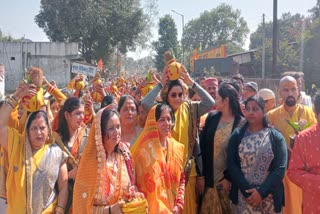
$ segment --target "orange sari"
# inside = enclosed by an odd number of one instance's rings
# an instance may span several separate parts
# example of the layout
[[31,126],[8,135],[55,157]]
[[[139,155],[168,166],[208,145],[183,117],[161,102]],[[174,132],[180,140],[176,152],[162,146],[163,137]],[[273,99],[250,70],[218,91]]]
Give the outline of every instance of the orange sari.
[[130,171],[127,167],[127,162],[131,161],[130,152],[126,144],[120,142],[114,152],[110,153],[110,158],[107,159],[103,143],[101,131],[101,116],[105,108],[102,108],[96,115],[92,124],[85,148],[81,157],[81,161],[79,165],[74,187],[73,200],[73,213],[82,214],[93,213],[94,208],[96,208],[96,213],[102,213],[105,206],[111,205],[127,197],[129,190],[134,184],[130,178]]
[[136,181],[138,189],[144,194],[148,202],[149,210],[153,213],[171,213],[176,205],[181,212],[184,205],[184,191],[185,181],[183,169],[184,151],[184,146],[169,136],[168,139],[168,144],[166,149],[161,148],[157,126],[156,127],[155,113],[156,105],[150,111],[147,118],[145,127],[138,140],[134,145],[134,151],[133,155],[135,172],[136,172]]

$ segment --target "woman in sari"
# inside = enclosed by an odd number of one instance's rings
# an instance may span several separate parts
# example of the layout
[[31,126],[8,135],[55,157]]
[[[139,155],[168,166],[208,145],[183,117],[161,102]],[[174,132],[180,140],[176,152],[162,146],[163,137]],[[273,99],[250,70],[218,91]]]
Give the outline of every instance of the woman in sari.
[[[123,201],[135,195],[135,182],[132,169],[131,154],[126,144],[121,141],[121,127],[119,114],[113,106],[109,105],[98,112],[95,117],[91,127],[89,137],[80,162],[74,187],[73,202],[73,212],[79,214],[96,213],[100,214],[107,213],[121,213],[125,202]],[[145,212],[146,207],[143,208]]]
[[139,149],[133,155],[137,186],[139,190],[144,194],[148,202],[149,210],[153,213],[182,213],[184,202],[184,194],[185,178],[183,168],[184,146],[171,137],[170,133],[174,124],[174,115],[171,107],[165,104],[158,104],[151,109],[147,118],[145,127],[139,139],[136,143]]
[[268,126],[264,112],[265,103],[261,97],[255,95],[247,99],[245,103],[245,114],[247,122],[244,126],[235,130],[231,135],[227,149],[228,169],[232,182],[230,197],[234,205],[234,213],[280,213],[284,204],[284,188],[282,180],[284,176],[287,163],[287,147],[283,135],[275,129]]
[[[183,163],[184,167],[188,162],[188,167],[186,167],[186,179],[185,200],[183,212],[193,214],[197,212],[197,193],[202,194],[204,190],[204,185],[202,175],[202,160],[200,152],[200,146],[198,141],[196,141],[198,128],[197,122],[200,118],[203,115],[211,110],[215,102],[213,99],[202,87],[192,80],[183,65],[183,70],[181,75],[181,79],[169,81],[166,72],[166,68],[164,68],[161,81],[146,95],[142,101],[142,106],[147,113],[155,103],[155,99],[161,90],[161,97],[162,101],[168,104],[174,111],[176,123],[171,133],[173,138],[184,145],[184,159]],[[200,96],[201,100],[200,102],[191,102],[186,99],[187,91],[185,88],[185,83],[196,92]],[[130,150],[134,153],[134,149]]]
[[68,209],[71,208],[74,182],[76,175],[81,155],[84,149],[86,143],[87,137],[87,130],[86,126],[83,122],[84,116],[84,104],[82,100],[76,97],[68,97],[65,101],[59,113],[58,122],[58,126],[54,128],[55,132],[53,134],[59,147],[69,156],[67,163],[68,170],[69,186],[69,194],[68,203],[66,207],[66,213],[72,213],[72,211]]
[[30,214],[51,213],[58,213],[63,214],[67,200],[68,190],[68,176],[66,162],[67,156],[54,142],[54,138],[52,137],[50,124],[46,113],[41,110],[30,113],[26,122],[26,126],[23,134],[19,134],[18,130],[11,128],[7,126],[11,111],[18,105],[18,100],[27,95],[32,95],[36,94],[36,87],[32,85],[25,85],[22,87],[18,88],[14,95],[7,99],[6,103],[0,110],[0,145],[4,148],[8,155],[8,168],[6,184],[7,190],[7,200],[8,204],[7,213],[26,213]]
[[244,124],[245,120],[242,116],[239,102],[238,101],[238,94],[235,88],[230,83],[222,83],[219,88],[216,95],[216,110],[218,111],[210,112],[207,117],[205,124],[201,133],[200,141],[203,163],[203,169],[205,181],[205,191],[201,207],[201,213],[207,213],[226,214],[231,213],[231,204],[228,195],[230,189],[231,181],[226,169],[227,169],[227,158],[226,153],[229,137],[235,128]]
[[128,143],[129,146],[132,146],[135,141],[141,132],[142,130],[138,125],[138,106],[135,100],[132,96],[128,95],[122,95],[119,101],[118,106],[118,112],[120,113],[121,129],[122,130],[121,137],[121,141],[124,142]]

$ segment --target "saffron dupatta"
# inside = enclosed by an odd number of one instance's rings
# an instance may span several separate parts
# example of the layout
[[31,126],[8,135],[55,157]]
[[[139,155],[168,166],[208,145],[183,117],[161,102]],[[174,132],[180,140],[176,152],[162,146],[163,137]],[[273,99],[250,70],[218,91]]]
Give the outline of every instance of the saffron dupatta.
[[170,136],[168,136],[168,144],[167,151],[163,152],[160,143],[159,136],[155,116],[156,105],[149,112],[144,129],[139,138],[134,145],[134,151],[133,155],[137,186],[140,191],[145,194],[149,206],[149,210],[153,213],[171,213],[175,205],[181,210],[183,209],[184,201],[184,187],[185,183],[183,168],[184,146],[175,140]]
[[131,156],[127,145],[121,142],[118,145],[118,153],[116,154],[118,158],[118,162],[123,164],[117,168],[121,170],[121,176],[119,180],[120,186],[120,190],[113,191],[114,188],[110,182],[110,179],[106,168],[107,164],[105,149],[104,149],[101,131],[101,116],[105,109],[114,108],[110,105],[98,111],[95,117],[92,125],[90,131],[84,151],[81,157],[81,161],[79,165],[75,181],[73,199],[73,212],[78,214],[79,213],[87,214],[88,213],[93,213],[94,205],[100,209],[108,205],[111,205],[124,198],[124,196],[129,191],[128,187],[134,186],[131,176],[133,179],[132,173],[128,167],[131,162]]

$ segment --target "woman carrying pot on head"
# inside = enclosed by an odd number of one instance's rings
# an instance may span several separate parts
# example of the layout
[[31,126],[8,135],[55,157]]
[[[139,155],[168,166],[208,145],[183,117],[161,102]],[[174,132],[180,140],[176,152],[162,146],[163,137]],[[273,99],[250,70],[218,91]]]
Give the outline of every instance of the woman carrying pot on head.
[[18,101],[27,95],[32,96],[37,93],[36,86],[26,84],[16,90],[13,96],[7,99],[6,103],[0,110],[0,145],[5,149],[8,154],[8,167],[6,187],[11,191],[7,191],[7,200],[8,204],[7,213],[26,213],[30,214],[37,213],[64,213],[65,208],[68,196],[68,178],[66,161],[67,155],[55,144],[47,114],[41,110],[36,111],[29,114],[23,134],[19,134],[18,130],[11,128],[7,126],[11,111],[18,105]]

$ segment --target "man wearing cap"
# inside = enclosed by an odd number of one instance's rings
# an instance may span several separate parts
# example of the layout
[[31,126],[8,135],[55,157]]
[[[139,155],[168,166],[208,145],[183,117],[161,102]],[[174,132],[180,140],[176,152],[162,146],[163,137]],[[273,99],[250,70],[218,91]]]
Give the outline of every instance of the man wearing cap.
[[[279,90],[280,96],[283,100],[283,104],[280,106],[268,112],[267,115],[269,122],[276,128],[280,130],[285,139],[289,148],[290,142],[290,138],[296,131],[289,125],[288,121],[291,121],[293,123],[302,123],[303,121],[308,122],[315,124],[316,120],[313,112],[311,108],[302,105],[297,103],[299,92],[296,80],[291,76],[284,76],[280,81]],[[284,178],[285,200],[285,205],[283,210],[283,214],[302,214],[302,191],[299,187],[292,183],[286,175]]]
[[[218,80],[217,78],[209,77],[202,81],[203,88],[209,93],[214,100],[216,99],[216,94],[218,90]],[[204,126],[206,118],[208,114],[207,112],[206,114],[202,115],[200,119],[200,125],[199,123],[200,132]],[[211,110],[216,110],[216,106],[214,105]]]
[[204,89],[210,94],[213,99],[216,99],[216,93],[218,89],[218,80],[217,78],[209,77],[210,78],[206,78],[203,82]]
[[244,84],[243,93],[243,99],[244,101],[248,99],[248,98],[257,94],[258,90],[258,86],[256,82],[249,81],[251,82],[248,82]]
[[273,91],[267,88],[264,88],[260,90],[259,89],[258,96],[262,97],[265,103],[265,113],[266,113],[275,108],[276,106],[276,99],[275,95]]

